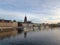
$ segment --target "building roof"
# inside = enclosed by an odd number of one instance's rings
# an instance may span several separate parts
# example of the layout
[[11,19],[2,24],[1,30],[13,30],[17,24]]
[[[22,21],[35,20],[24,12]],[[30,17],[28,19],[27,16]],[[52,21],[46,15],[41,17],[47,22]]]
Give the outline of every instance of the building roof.
[[11,22],[11,20],[0,19],[0,22],[4,21],[5,22]]

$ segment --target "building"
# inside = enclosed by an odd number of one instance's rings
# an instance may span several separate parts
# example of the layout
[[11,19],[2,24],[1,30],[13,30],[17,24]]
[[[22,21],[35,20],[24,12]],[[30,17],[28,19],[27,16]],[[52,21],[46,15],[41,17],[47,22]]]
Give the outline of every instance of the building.
[[35,29],[40,28],[38,26],[40,25],[36,23],[32,23],[30,20],[29,22],[26,16],[24,18],[24,22],[18,22],[18,26],[21,27],[23,27],[25,31],[26,30],[33,30],[35,27]]
[[33,23],[30,21],[28,21],[26,15],[24,18],[24,23]]
[[18,23],[10,20],[0,19],[0,27],[18,27]]
[[27,23],[27,17],[25,15],[24,22],[25,23]]
[[21,27],[21,26],[28,29],[28,28],[32,28],[33,24],[31,21],[28,21],[26,15],[24,18],[24,22],[18,22],[18,26]]

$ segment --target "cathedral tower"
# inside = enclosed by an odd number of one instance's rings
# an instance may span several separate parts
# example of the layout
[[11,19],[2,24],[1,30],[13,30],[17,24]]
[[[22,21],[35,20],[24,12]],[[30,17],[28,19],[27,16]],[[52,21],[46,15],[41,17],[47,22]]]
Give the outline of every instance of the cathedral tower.
[[24,22],[25,23],[27,23],[27,17],[25,15]]

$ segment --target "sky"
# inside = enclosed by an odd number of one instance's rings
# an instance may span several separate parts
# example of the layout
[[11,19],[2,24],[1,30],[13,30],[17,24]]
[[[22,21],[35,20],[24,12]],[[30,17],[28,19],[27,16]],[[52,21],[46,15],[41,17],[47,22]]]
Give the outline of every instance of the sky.
[[12,20],[16,20],[22,22],[20,21],[24,21],[24,18],[26,14],[28,20],[33,22],[36,23],[56,23],[60,22],[60,0],[0,0],[0,19],[5,19]]

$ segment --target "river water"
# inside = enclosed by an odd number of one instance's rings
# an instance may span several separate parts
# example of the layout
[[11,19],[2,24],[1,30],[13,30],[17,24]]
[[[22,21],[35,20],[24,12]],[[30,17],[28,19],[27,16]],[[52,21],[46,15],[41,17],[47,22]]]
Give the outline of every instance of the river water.
[[[46,29],[47,28],[43,29],[39,29],[27,31],[23,31],[14,35],[11,35],[6,37],[2,39],[0,39],[0,45],[60,45],[60,28],[50,28]],[[2,37],[1,36],[1,38],[2,38]]]

